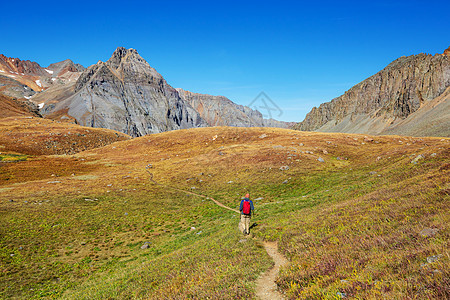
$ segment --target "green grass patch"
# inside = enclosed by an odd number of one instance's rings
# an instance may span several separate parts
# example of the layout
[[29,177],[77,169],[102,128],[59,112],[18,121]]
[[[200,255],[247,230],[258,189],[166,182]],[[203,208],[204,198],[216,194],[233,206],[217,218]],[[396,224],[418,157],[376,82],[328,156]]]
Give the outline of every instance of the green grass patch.
[[25,161],[27,160],[29,156],[28,155],[18,154],[0,154],[0,161],[5,162],[16,162]]
[[[237,299],[255,298],[255,279],[273,264],[261,244],[262,240],[276,241],[289,262],[281,271],[277,280],[278,287],[291,299],[335,299],[344,295],[349,298],[370,299],[429,298],[448,299],[449,241],[448,145],[434,138],[423,142],[403,137],[404,144],[399,144],[396,138],[380,137],[380,144],[360,144],[361,136],[309,134],[271,129],[215,128],[198,130],[203,134],[187,131],[148,136],[69,157],[41,157],[18,164],[5,164],[1,190],[0,223],[0,298],[89,299],[204,298]],[[211,200],[171,189],[168,186],[209,196],[235,209],[243,195],[249,191],[256,207],[251,238],[244,238],[237,229],[239,214],[217,207]],[[153,185],[145,168],[151,163],[155,180],[167,186]],[[426,157],[415,164],[410,161],[421,152]],[[425,237],[420,233],[427,227],[434,235]],[[324,158],[324,164],[316,160],[319,156]],[[264,131],[268,137],[259,138]],[[49,180],[61,183],[49,184]]]

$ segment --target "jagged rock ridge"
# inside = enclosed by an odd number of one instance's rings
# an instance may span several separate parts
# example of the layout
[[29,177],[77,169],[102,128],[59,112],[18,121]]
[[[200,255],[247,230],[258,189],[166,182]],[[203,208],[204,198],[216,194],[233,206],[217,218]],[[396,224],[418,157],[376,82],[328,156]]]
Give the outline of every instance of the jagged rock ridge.
[[21,60],[18,58],[11,58],[4,55],[0,53],[0,69],[4,71],[11,71],[11,73],[26,75],[38,76],[42,76],[47,75],[45,71],[38,63],[27,60]]
[[[178,91],[171,87],[158,72],[154,69],[140,56],[136,50],[119,47],[107,62],[100,61],[86,69],[82,66],[67,60],[52,64],[43,69],[38,63],[0,56],[0,93],[13,97],[29,99],[40,108],[40,112],[47,118],[72,122],[87,126],[114,129],[135,136],[177,129],[207,126],[232,126],[289,127],[294,124],[270,119],[264,119],[261,113],[248,107],[239,105],[224,97],[193,93],[179,89]],[[27,70],[27,74],[17,72]]]
[[65,61],[53,64],[46,68],[41,67],[38,63],[27,60],[21,60],[18,58],[13,58],[0,54],[0,94],[16,98],[22,98],[29,99],[38,93],[57,86],[64,85],[69,82],[75,82],[80,74],[85,68],[78,64],[74,64],[70,59]]
[[176,90],[178,91],[182,99],[192,106],[208,124],[210,126],[225,126],[248,127],[273,127],[288,128],[290,123],[279,121],[272,119],[264,119],[262,114],[259,111],[251,109],[250,107],[236,104],[224,96],[215,96],[204,94],[195,93],[178,88]]
[[73,95],[57,103],[47,105],[43,113],[48,115],[59,111],[67,112],[68,115],[76,119],[80,125],[113,129],[135,137],[151,133],[156,133],[171,130],[207,126],[207,124],[194,109],[183,101],[176,90],[170,86],[158,72],[154,69],[140,56],[136,50],[119,47],[107,62],[100,61],[96,64],[91,66],[82,73],[73,88]]
[[[381,71],[353,87],[343,95],[312,109],[303,122],[297,124],[294,128],[301,130],[313,131],[378,134],[405,134],[450,136],[449,130],[450,126],[448,104],[450,99],[446,91],[450,86],[450,47],[443,54],[431,55],[422,54],[398,58]],[[440,120],[434,123],[435,129],[426,128],[428,122],[409,122],[408,118],[417,118],[418,115],[431,118],[427,121]],[[423,110],[428,113],[421,112]]]

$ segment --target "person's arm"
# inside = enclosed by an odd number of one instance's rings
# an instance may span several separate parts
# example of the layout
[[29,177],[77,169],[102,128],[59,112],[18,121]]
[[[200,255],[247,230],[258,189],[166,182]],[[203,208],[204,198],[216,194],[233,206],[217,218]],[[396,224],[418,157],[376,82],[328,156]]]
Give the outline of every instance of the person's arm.
[[251,211],[253,215],[254,212],[254,206],[252,201],[250,201],[251,207]]
[[243,200],[241,200],[240,205],[239,211],[242,212],[243,208]]

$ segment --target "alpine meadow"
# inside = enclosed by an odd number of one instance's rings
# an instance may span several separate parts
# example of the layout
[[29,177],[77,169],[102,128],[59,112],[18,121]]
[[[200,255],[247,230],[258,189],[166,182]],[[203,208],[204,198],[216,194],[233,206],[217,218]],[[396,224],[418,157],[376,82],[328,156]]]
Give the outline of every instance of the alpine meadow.
[[450,300],[450,84],[449,1],[418,2],[414,1],[231,1],[25,1],[2,1],[0,60],[0,300],[58,299],[69,300],[343,300]]
[[[284,129],[215,127],[181,130],[116,141],[105,146],[67,155],[31,151],[29,143],[44,144],[57,135],[61,145],[72,145],[69,141],[79,140],[79,134],[93,134],[95,130],[36,118],[18,117],[3,119],[1,123],[2,162],[1,173],[1,282],[2,298],[124,299],[195,298],[246,299],[255,298],[257,277],[274,264],[262,246],[263,241],[277,241],[279,250],[288,260],[276,277],[277,288],[288,298],[337,298],[342,296],[361,298],[447,298],[449,284],[448,233],[449,213],[449,139],[304,132]],[[238,230],[239,214],[216,205],[212,200],[194,194],[210,196],[235,210],[244,191],[249,191],[254,200],[257,213],[252,219],[252,235],[245,239]],[[106,140],[112,131],[95,129],[96,139]]]

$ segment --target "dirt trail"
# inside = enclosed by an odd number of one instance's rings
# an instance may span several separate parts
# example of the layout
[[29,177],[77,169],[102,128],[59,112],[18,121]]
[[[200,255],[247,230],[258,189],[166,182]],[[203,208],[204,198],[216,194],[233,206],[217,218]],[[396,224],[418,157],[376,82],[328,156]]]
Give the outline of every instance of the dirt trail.
[[275,280],[281,266],[287,263],[287,261],[278,251],[278,246],[276,242],[264,242],[264,246],[268,254],[271,256],[275,263],[274,267],[264,273],[258,278],[256,288],[256,293],[258,297],[263,300],[273,300],[284,299],[281,293],[277,292],[277,286]]
[[232,211],[237,213],[241,213],[238,210],[228,207],[211,197],[210,197],[192,192],[177,188],[164,185],[157,182],[153,179],[153,174],[147,170],[147,171],[150,175],[150,181],[156,185],[162,186],[166,188],[169,188],[173,190],[179,191],[184,193],[193,195],[207,199],[212,201],[217,205],[221,207]]
[[[264,246],[266,251],[269,255],[273,259],[275,263],[274,267],[270,269],[261,275],[258,279],[256,283],[256,293],[258,297],[263,300],[280,300],[285,298],[277,290],[275,280],[281,266],[287,263],[287,261],[278,251],[278,246],[276,242],[264,242]],[[150,175],[150,181],[156,185],[163,186],[163,187],[189,194],[208,199],[212,201],[217,205],[221,207],[235,212],[240,213],[238,210],[228,207],[211,197],[184,190],[177,188],[164,185],[157,182],[153,179],[153,174],[147,170]]]

